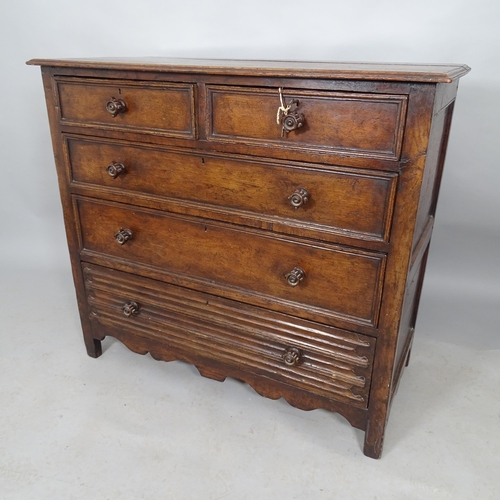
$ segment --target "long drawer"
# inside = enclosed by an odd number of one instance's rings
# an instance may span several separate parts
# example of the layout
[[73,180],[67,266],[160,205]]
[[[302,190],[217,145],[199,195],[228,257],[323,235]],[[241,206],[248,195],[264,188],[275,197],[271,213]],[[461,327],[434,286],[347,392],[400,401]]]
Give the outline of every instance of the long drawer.
[[[401,95],[302,90],[284,88],[280,100],[279,89],[210,85],[207,94],[207,128],[210,141],[239,142],[292,149],[315,150],[345,155],[395,160],[400,158],[407,108],[407,96]],[[280,106],[285,107],[290,116],[301,117],[292,120],[298,128],[282,133],[283,116],[277,114]]]
[[75,197],[75,203],[80,222],[81,250],[95,254],[109,256],[160,269],[219,287],[219,293],[224,294],[224,286],[244,292],[249,302],[255,297],[266,300],[271,308],[293,314],[304,305],[332,317],[376,327],[379,312],[383,274],[385,269],[385,255],[331,245],[281,237],[274,234],[197,218],[184,217],[121,204]]
[[285,224],[308,224],[324,226],[326,230],[358,237],[387,241],[390,227],[397,175],[390,173],[369,174],[346,169],[323,169],[301,164],[282,164],[165,150],[136,144],[110,142],[95,138],[67,137],[66,142],[69,155],[73,182],[147,194],[210,205],[227,210],[243,211],[257,217],[261,215],[279,219]]
[[125,330],[132,335],[158,341],[176,357],[193,362],[210,359],[242,370],[274,379],[331,399],[349,403],[358,407],[367,407],[375,345],[375,339],[235,302],[210,295],[90,264],[83,263],[86,291],[95,338],[101,338],[105,335],[119,336]]
[[196,138],[196,118],[194,94],[194,86],[190,84],[143,82],[98,79],[64,78],[56,78],[60,117],[63,123],[92,127],[122,129],[148,133],[161,134],[174,137]]

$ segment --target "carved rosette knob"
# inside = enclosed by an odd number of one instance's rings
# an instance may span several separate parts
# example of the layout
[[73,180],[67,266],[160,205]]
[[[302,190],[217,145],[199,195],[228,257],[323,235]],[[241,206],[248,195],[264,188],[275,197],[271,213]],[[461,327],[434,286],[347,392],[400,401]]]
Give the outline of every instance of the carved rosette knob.
[[304,278],[305,276],[305,271],[299,267],[295,267],[290,273],[286,274],[285,277],[289,285],[293,287],[297,286]]
[[293,194],[288,197],[292,206],[296,209],[303,205],[307,203],[309,198],[309,194],[307,190],[303,188],[298,188]]
[[140,308],[136,301],[131,301],[127,303],[122,307],[123,314],[127,317],[133,316],[134,315],[138,315],[140,311]]
[[115,240],[121,245],[125,244],[128,241],[132,238],[132,233],[130,229],[120,229],[115,235]]
[[119,113],[123,113],[128,110],[125,101],[112,97],[110,101],[107,102],[106,106],[106,110],[110,113],[112,117],[116,117]]
[[295,112],[289,113],[286,117],[283,122],[283,130],[287,133],[302,127],[304,124],[304,116],[302,113]]
[[293,347],[287,347],[283,355],[283,359],[286,365],[289,366],[295,366],[299,364],[301,360],[302,356],[302,355],[301,351],[297,348]]
[[298,99],[293,99],[287,104],[282,92],[282,88],[278,88],[280,103],[277,112],[277,124],[281,126],[281,136],[292,131],[300,128],[304,125],[305,121],[304,115],[296,111],[296,107],[293,113],[291,110],[293,106],[298,107],[300,103]]
[[122,173],[126,172],[126,168],[122,163],[118,163],[114,161],[113,161],[107,166],[106,170],[109,175],[114,179],[118,177]]

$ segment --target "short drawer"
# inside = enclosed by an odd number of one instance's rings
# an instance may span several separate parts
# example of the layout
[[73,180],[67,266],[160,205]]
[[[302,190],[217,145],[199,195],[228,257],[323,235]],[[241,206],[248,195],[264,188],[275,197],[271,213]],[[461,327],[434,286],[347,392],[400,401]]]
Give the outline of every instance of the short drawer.
[[278,122],[278,110],[281,105],[279,89],[270,89],[246,87],[208,86],[208,101],[207,126],[210,141],[237,142],[292,149],[313,150],[352,156],[364,156],[381,159],[397,160],[400,156],[406,115],[407,99],[406,95],[376,94],[288,89],[282,91],[284,106],[291,106],[289,114],[296,113],[301,116],[301,127],[282,134],[282,127]]
[[273,309],[289,312],[305,306],[328,315],[371,326],[376,325],[379,311],[382,279],[385,267],[385,255],[278,236],[274,234],[191,217],[183,217],[126,205],[80,198],[75,198],[81,226],[82,250],[126,260],[143,265],[164,269],[170,274],[183,276],[215,286],[221,295],[235,289],[246,294],[248,302],[254,297],[267,300]]
[[389,173],[369,174],[347,169],[329,170],[314,168],[310,165],[266,163],[251,160],[160,150],[144,146],[105,142],[101,140],[68,137],[67,142],[73,182],[95,185],[199,203],[235,213],[243,211],[257,218],[280,221],[287,226],[308,224],[325,226],[325,230],[375,240],[388,240],[397,175]]
[[132,129],[140,132],[158,133],[170,136],[192,138],[196,138],[194,95],[194,86],[190,84],[120,81],[114,80],[91,80],[75,78],[56,78],[61,121],[64,123],[109,128]]
[[367,407],[375,345],[375,339],[229,300],[118,271],[84,263],[83,268],[91,321],[97,338],[106,335],[121,337],[126,330],[127,334],[124,340],[139,336],[157,342],[173,357],[196,363],[200,360],[216,361],[220,365],[232,366],[244,372],[264,376],[325,397],[363,408]]

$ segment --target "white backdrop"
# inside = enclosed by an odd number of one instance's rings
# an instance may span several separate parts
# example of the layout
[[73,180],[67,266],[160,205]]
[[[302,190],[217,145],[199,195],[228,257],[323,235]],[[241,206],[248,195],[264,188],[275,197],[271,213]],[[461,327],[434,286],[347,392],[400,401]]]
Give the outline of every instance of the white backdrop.
[[487,348],[500,348],[500,341],[497,331],[500,315],[500,197],[498,193],[500,173],[496,151],[500,137],[500,3],[496,0],[421,0],[411,3],[398,0],[296,1],[255,0],[251,3],[228,0],[193,1],[145,0],[134,2],[127,0],[25,0],[5,1],[0,4],[1,105],[0,256],[0,273],[22,267],[69,267],[49,131],[39,69],[23,65],[30,58],[113,56],[168,56],[402,62],[466,63],[473,71],[460,82],[437,218],[417,332],[450,342]]

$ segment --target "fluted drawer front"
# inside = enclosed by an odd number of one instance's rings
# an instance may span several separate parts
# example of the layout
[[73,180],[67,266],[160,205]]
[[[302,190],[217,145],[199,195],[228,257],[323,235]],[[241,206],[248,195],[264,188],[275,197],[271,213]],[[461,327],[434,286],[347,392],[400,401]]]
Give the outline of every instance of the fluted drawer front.
[[114,128],[189,138],[196,138],[194,95],[194,85],[188,84],[122,81],[116,80],[68,78],[56,78],[61,121],[65,123],[91,127]]
[[361,156],[394,160],[400,158],[408,98],[403,95],[354,93],[289,89],[283,89],[280,97],[279,89],[223,86],[208,86],[207,123],[210,141],[238,142],[289,149],[316,150],[344,155]]
[[[185,359],[196,363],[197,359],[211,359],[240,369],[244,372],[253,372],[326,397],[366,408],[375,346],[375,339],[224,299],[214,296],[105,268],[84,263],[83,268],[90,313],[96,336],[110,335],[119,336],[124,329],[132,335],[160,341],[174,358]],[[133,302],[138,310],[129,314],[128,305]]]
[[262,216],[278,218],[288,225],[305,223],[325,226],[330,230],[341,234],[348,233],[356,237],[384,240],[388,238],[396,181],[396,174],[371,174],[347,169],[329,170],[314,168],[310,165],[266,163],[247,159],[237,159],[171,151],[137,145],[133,146],[126,143],[111,143],[103,140],[67,137],[73,182],[96,185],[188,201],[221,208],[248,212],[256,217]]
[[128,260],[132,262],[167,270],[171,274],[186,276],[218,288],[218,293],[225,294],[225,287],[245,293],[248,301],[265,299],[271,308],[300,315],[302,306],[306,305],[329,316],[372,326],[377,323],[381,291],[381,283],[385,266],[385,255],[348,249],[331,245],[293,240],[262,231],[252,230],[201,219],[176,216],[156,211],[136,208],[121,204],[78,198],[76,202],[81,224],[82,250]]

